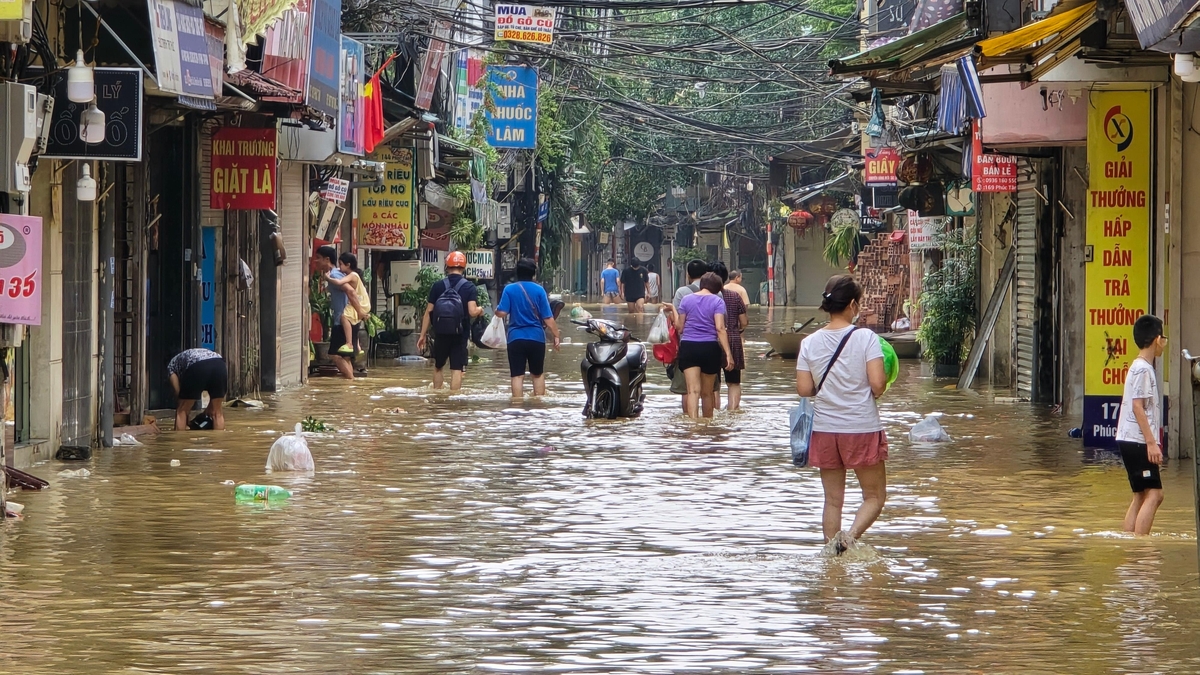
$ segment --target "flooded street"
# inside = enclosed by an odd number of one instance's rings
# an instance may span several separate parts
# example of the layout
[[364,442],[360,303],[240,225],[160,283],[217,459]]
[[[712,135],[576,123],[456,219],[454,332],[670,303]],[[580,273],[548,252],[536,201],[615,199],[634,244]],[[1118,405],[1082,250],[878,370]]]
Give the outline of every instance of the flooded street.
[[[548,398],[512,403],[503,356],[469,367],[462,395],[430,394],[428,367],[381,367],[353,385],[327,378],[267,400],[268,410],[230,409],[227,433],[167,433],[143,446],[100,452],[83,478],[58,478],[58,461],[31,470],[53,482],[50,491],[12,495],[26,505],[24,522],[5,523],[0,545],[1,671],[24,673],[216,672],[407,673],[559,672],[1200,673],[1200,605],[1190,466],[1175,459],[1163,472],[1166,497],[1151,538],[1136,540],[1119,534],[1130,491],[1117,457],[1084,451],[1066,432],[1078,423],[1023,404],[992,404],[990,396],[949,391],[909,361],[881,406],[891,446],[889,503],[865,538],[879,556],[851,561],[820,557],[822,493],[816,470],[792,468],[787,447],[787,411],[794,401],[794,362],[756,358],[765,351],[760,311],[748,332],[745,410],[704,424],[684,419],[660,365],[651,360],[647,409],[640,419],[586,423],[578,366],[585,334],[563,327],[574,342],[548,357]],[[316,475],[262,474],[271,441],[309,414],[337,428],[309,438]],[[290,502],[268,508],[236,504],[226,481],[280,484],[296,492]],[[943,412],[952,444],[913,446],[907,428],[934,410]],[[846,517],[858,505],[856,484],[847,492]]]

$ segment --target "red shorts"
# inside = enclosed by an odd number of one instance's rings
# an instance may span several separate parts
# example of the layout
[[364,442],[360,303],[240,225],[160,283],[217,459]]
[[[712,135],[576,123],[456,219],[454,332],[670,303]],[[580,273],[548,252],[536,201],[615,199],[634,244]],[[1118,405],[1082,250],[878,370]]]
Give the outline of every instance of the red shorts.
[[881,431],[866,433],[837,433],[813,431],[809,445],[809,466],[822,469],[854,469],[870,467],[886,461],[888,457],[888,445],[885,432]]

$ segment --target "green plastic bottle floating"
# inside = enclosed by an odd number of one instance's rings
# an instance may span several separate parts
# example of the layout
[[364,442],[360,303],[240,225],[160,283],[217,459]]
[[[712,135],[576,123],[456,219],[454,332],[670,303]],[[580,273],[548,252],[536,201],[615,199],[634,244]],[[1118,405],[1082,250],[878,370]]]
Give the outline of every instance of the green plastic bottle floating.
[[278,486],[268,485],[242,484],[235,487],[235,500],[241,502],[276,502],[286,500],[293,495],[290,491]]

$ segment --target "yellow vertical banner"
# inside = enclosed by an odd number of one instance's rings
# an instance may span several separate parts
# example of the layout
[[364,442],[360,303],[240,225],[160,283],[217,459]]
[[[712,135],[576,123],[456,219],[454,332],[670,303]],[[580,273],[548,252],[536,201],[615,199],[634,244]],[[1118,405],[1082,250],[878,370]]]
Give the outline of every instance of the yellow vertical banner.
[[384,184],[358,189],[358,246],[380,250],[407,250],[416,248],[416,235],[414,224],[415,192],[414,151],[412,147],[395,140],[377,147],[369,159],[385,163]]
[[1085,318],[1084,439],[1086,445],[1113,446],[1126,372],[1138,351],[1132,337],[1132,327],[1137,318],[1149,310],[1152,280],[1151,219],[1152,138],[1150,93],[1146,91],[1092,91],[1090,97],[1087,147],[1089,168],[1086,229],[1086,241],[1092,252],[1092,261],[1086,265],[1085,284],[1086,313]]

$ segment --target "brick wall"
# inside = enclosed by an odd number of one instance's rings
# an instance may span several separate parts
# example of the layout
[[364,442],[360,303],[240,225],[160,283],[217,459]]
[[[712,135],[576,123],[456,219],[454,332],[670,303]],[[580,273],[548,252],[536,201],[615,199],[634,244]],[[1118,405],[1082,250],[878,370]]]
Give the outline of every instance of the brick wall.
[[892,242],[889,233],[881,233],[874,236],[873,240],[859,255],[855,273],[865,289],[859,325],[881,332],[890,332],[892,323],[902,314],[903,303],[909,297],[910,289],[909,253],[907,239],[900,242]]

